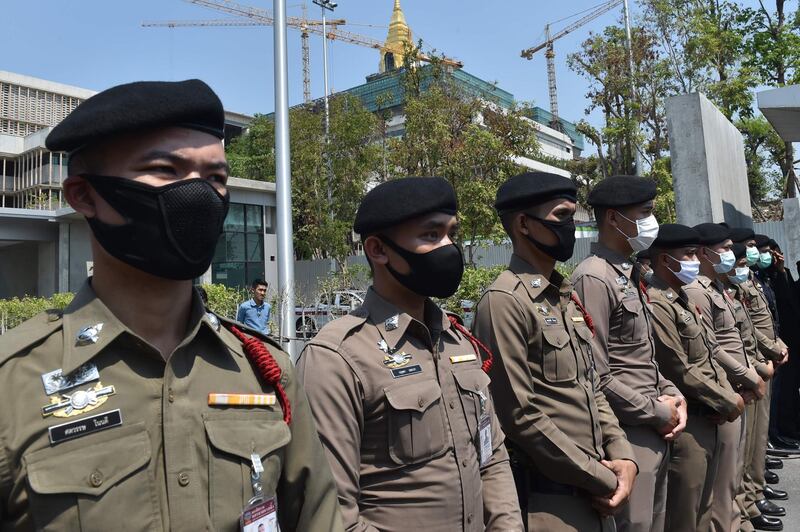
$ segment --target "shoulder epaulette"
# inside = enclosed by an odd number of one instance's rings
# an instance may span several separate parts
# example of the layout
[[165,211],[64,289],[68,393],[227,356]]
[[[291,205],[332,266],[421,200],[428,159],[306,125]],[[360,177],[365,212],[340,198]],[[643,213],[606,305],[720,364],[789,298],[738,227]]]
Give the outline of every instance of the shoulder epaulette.
[[282,352],[283,352],[283,348],[278,341],[263,333],[236,321],[215,313],[213,313],[219,321],[229,325],[235,326],[240,330],[245,333],[269,344]]
[[51,309],[38,314],[0,336],[0,365],[15,355],[39,343],[63,327],[62,311]]
[[351,332],[358,328],[366,322],[369,313],[363,307],[359,307],[350,313],[327,323],[308,343],[310,345],[316,345],[330,349],[337,350],[344,340],[349,336]]

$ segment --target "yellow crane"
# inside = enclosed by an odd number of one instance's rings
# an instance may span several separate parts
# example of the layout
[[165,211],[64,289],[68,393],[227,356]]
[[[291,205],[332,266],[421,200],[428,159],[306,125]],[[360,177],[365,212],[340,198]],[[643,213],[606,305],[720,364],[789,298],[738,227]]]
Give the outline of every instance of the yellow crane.
[[555,54],[553,46],[554,42],[600,16],[622,4],[625,0],[610,0],[584,11],[560,20],[565,20],[578,15],[584,14],[581,18],[551,36],[551,23],[545,25],[545,41],[537,45],[521,51],[521,57],[531,60],[534,54],[542,49],[546,49],[545,54],[547,65],[548,84],[550,105],[550,111],[552,116],[551,127],[559,131],[563,129],[559,120],[555,63]]

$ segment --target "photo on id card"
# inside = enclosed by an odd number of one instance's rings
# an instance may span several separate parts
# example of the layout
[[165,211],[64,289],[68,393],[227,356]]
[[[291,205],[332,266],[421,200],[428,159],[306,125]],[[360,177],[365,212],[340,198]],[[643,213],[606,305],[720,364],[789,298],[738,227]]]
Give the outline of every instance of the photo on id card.
[[240,522],[242,532],[279,532],[279,528],[277,519],[276,504],[275,497],[270,498],[247,507],[241,515]]

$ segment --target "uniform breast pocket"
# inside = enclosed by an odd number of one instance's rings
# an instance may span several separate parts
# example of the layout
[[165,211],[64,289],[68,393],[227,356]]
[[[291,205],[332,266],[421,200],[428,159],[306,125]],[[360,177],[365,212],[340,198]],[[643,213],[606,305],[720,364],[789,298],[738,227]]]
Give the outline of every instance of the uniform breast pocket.
[[687,323],[679,329],[679,333],[684,351],[690,357],[690,361],[693,362],[698,359],[703,358],[707,355],[706,349],[702,339],[700,326],[693,323]]
[[264,468],[261,478],[264,496],[274,495],[281,475],[284,449],[291,439],[290,429],[283,420],[280,412],[253,412],[233,413],[224,411],[204,414],[204,422],[209,448],[209,502],[210,516],[215,530],[226,531],[239,530],[239,514],[253,494],[251,482],[251,454],[259,454]]
[[557,383],[574,381],[577,377],[577,363],[576,356],[570,344],[570,337],[566,330],[562,329],[544,329],[542,332],[544,343],[543,341],[542,365],[544,378],[548,381],[553,383]]
[[724,300],[720,296],[712,298],[714,326],[715,330],[728,329],[735,325],[735,321],[731,313]]
[[441,401],[441,388],[435,380],[421,380],[416,382],[398,383],[385,389],[385,393],[389,407],[388,415],[388,437],[389,455],[392,461],[400,465],[407,465],[425,462],[442,455],[450,448]]
[[618,342],[623,343],[636,343],[642,336],[641,328],[644,323],[643,309],[640,301],[636,298],[629,298],[622,300],[621,305],[622,316],[615,335]]
[[22,458],[26,469],[30,491],[30,512],[37,530],[72,530],[93,531],[126,530],[161,530],[161,521],[153,473],[148,466],[151,461],[151,444],[144,423],[114,429],[30,453]]
[[458,386],[460,399],[465,417],[471,433],[474,437],[477,437],[480,418],[485,408],[488,408],[488,400],[489,394],[488,387],[490,383],[490,379],[482,369],[478,368],[472,368],[464,370],[457,371],[453,373],[455,379]]

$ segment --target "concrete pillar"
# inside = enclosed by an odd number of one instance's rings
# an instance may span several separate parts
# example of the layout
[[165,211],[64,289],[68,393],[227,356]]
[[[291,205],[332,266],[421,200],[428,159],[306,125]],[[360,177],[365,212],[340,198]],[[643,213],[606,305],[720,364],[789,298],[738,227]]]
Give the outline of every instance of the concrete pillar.
[[43,297],[50,297],[56,290],[58,274],[57,246],[56,242],[47,241],[37,243],[38,251],[38,271],[37,288],[38,296]]
[[692,93],[672,97],[666,100],[666,107],[673,178],[678,222],[690,226],[706,222],[726,222],[733,226],[752,227],[752,214],[742,136],[734,125],[702,94]]
[[57,258],[58,270],[57,291],[62,293],[70,291],[69,281],[70,277],[70,223],[61,221],[63,222],[59,222]]
[[783,218],[785,242],[785,247],[783,250],[785,254],[785,262],[786,266],[791,268],[794,273],[796,261],[800,260],[800,232],[796,230],[800,225],[800,198],[796,198],[783,199]]

